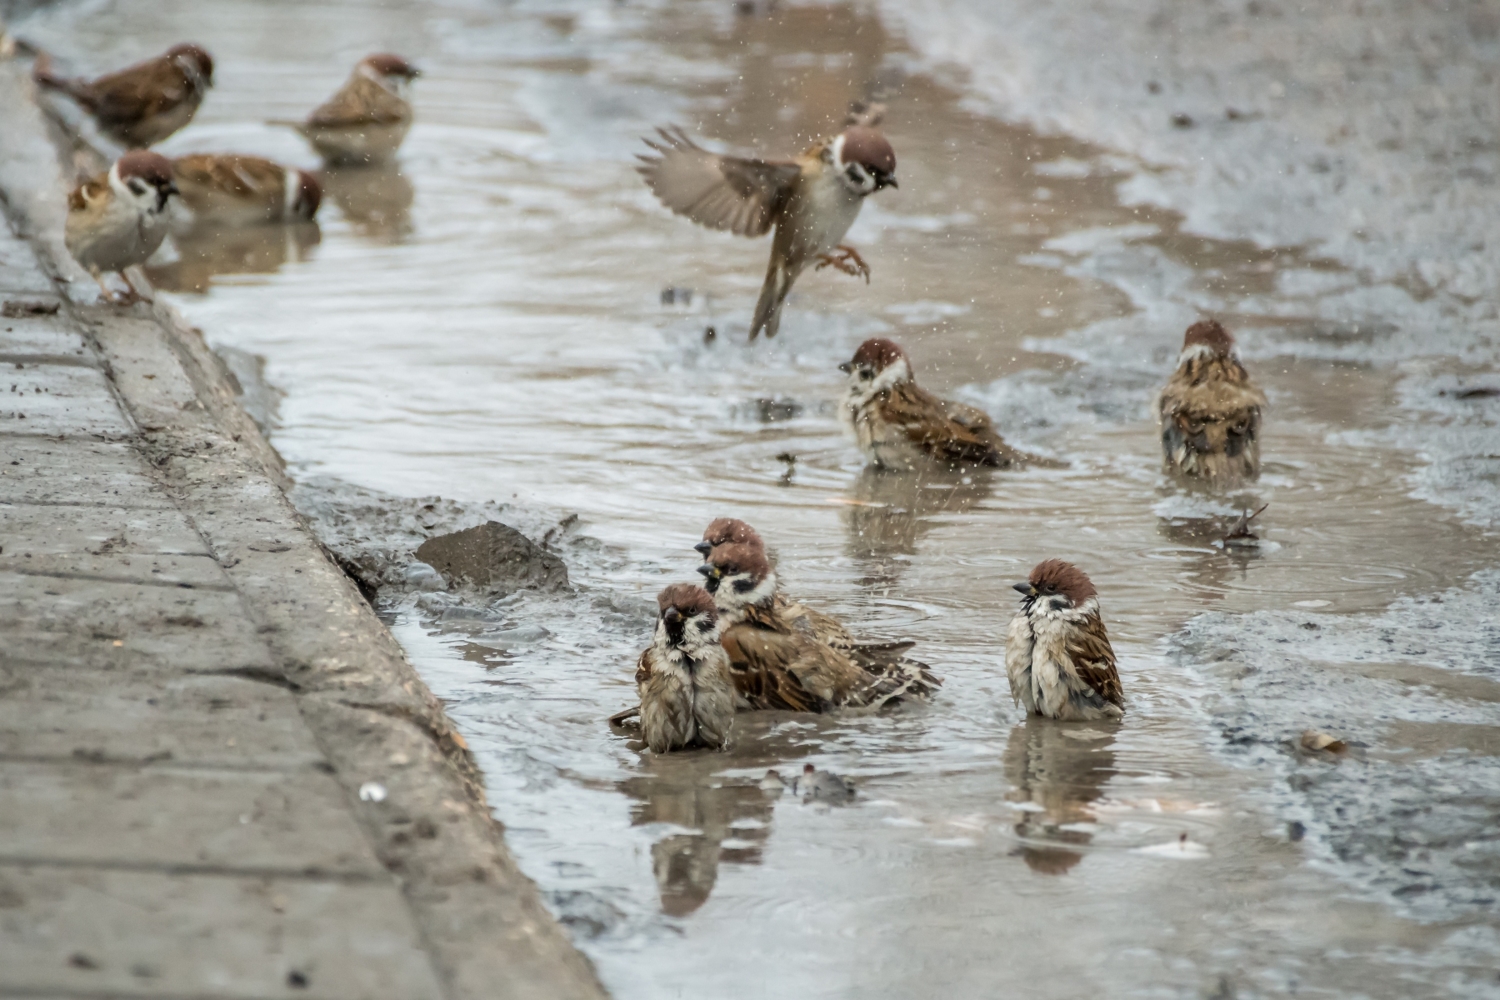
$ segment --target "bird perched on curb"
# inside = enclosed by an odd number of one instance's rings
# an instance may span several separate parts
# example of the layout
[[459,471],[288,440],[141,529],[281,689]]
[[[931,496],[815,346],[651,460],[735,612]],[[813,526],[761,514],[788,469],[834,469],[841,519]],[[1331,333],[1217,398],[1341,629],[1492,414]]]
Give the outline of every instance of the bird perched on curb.
[[[147,151],[132,151],[120,157],[105,174],[83,182],[70,194],[63,241],[72,256],[95,278],[107,299],[127,303],[141,297],[126,273],[127,268],[144,263],[160,246],[168,232],[168,202],[179,191],[174,183],[172,163],[166,157]],[[103,273],[118,272],[131,291],[129,298],[118,299],[105,283]]]
[[750,328],[750,340],[764,330],[769,338],[778,332],[781,307],[798,275],[810,264],[833,266],[849,274],[869,278],[869,268],[855,249],[840,244],[868,195],[887,187],[896,187],[896,157],[888,140],[872,124],[855,124],[794,160],[778,161],[714,154],[696,145],[680,130],[659,129],[659,140],[645,140],[656,155],[642,155],[639,171],[664,206],[706,227],[755,238],[775,228],[767,274]]
[[294,128],[302,134],[330,166],[383,163],[394,155],[412,124],[413,112],[408,96],[411,83],[421,72],[400,56],[388,53],[377,53],[366,57],[357,64],[347,81],[330,99],[310,113],[304,122],[274,121],[270,123]]
[[1073,564],[1051,558],[1034,566],[1027,581],[1013,585],[1023,596],[1020,612],[1013,618],[1007,634],[1005,664],[1013,698],[1029,714],[1064,720],[1120,719],[1123,714],[1123,696],[1114,656],[1100,613],[1096,590],[1087,576]]
[[51,72],[51,59],[43,53],[33,66],[33,78],[39,87],[63,92],[93,117],[104,134],[129,149],[143,149],[164,140],[190,122],[213,82],[213,60],[207,51],[195,44],[178,44],[162,55],[92,80],[63,78]]
[[860,345],[851,360],[838,366],[848,377],[848,388],[841,414],[869,461],[882,468],[911,469],[928,460],[952,467],[986,466],[1008,468],[1042,461],[1007,445],[997,433],[989,416],[975,407],[940,399],[916,385],[908,356],[899,345],[885,338],[870,338]]
[[195,154],[176,158],[173,162],[174,178],[184,204],[198,221],[213,220],[235,224],[310,221],[316,213],[322,198],[321,186],[315,175],[303,170],[286,167],[260,157],[236,154]]
[[1239,359],[1232,336],[1219,322],[1205,319],[1188,327],[1176,369],[1157,399],[1164,456],[1167,467],[1183,475],[1231,484],[1254,478],[1259,473],[1261,413],[1267,402],[1264,393],[1253,383]]
[[777,578],[766,559],[763,547],[732,543],[715,547],[700,570],[719,610],[722,624],[721,641],[728,655],[735,687],[749,708],[820,712],[843,708],[877,709],[902,698],[927,696],[942,683],[925,665],[902,655],[912,643],[857,644],[839,622],[778,594]]
[[640,656],[636,672],[642,736],[653,753],[697,747],[723,748],[728,742],[736,705],[735,689],[731,680],[729,659],[721,645],[718,614],[712,597],[700,587],[674,583],[658,595],[659,613],[652,643]]

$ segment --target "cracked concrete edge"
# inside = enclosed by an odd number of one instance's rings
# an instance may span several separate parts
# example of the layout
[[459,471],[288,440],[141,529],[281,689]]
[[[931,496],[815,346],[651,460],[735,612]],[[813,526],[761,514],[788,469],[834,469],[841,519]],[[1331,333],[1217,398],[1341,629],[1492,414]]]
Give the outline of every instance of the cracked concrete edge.
[[[0,63],[0,192],[15,226],[63,290],[64,309],[86,334],[123,408],[134,419],[139,434],[133,440],[161,484],[196,525],[276,659],[283,678],[267,678],[294,689],[303,717],[335,770],[351,808],[380,860],[397,877],[450,997],[597,999],[606,996],[590,964],[542,905],[537,889],[516,866],[485,800],[482,778],[464,743],[393,637],[312,534],[282,491],[287,482],[278,455],[237,403],[233,377],[196,331],[164,302],[125,310],[91,303],[93,287],[61,245],[66,187],[28,76],[18,62]],[[361,802],[358,789],[373,780],[388,789],[383,802]]]

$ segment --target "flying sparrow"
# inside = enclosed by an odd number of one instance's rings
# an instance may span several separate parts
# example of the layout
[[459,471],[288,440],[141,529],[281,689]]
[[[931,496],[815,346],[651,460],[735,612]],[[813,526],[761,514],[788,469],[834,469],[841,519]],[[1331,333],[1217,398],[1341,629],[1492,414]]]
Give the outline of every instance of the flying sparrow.
[[1123,696],[1114,656],[1099,609],[1096,590],[1086,575],[1073,564],[1053,558],[1035,565],[1027,581],[1013,585],[1023,596],[1020,612],[1011,621],[1006,642],[1006,668],[1014,701],[1028,713],[1063,720],[1119,719],[1123,714]]
[[870,462],[882,468],[912,469],[927,461],[953,467],[986,466],[1008,468],[1041,461],[1007,445],[997,433],[989,416],[975,407],[938,398],[915,384],[909,359],[902,347],[885,338],[870,338],[860,345],[851,360],[838,366],[848,375],[848,390],[841,413]]
[[769,267],[749,331],[752,341],[763,329],[769,338],[778,332],[781,307],[798,275],[815,260],[818,268],[831,265],[849,274],[869,278],[869,268],[855,249],[839,244],[857,216],[865,197],[885,187],[896,187],[896,157],[890,143],[876,128],[857,124],[792,160],[776,161],[718,155],[698,147],[680,130],[659,129],[660,140],[645,140],[656,156],[642,155],[639,170],[664,206],[704,226],[755,238],[775,227]]
[[144,263],[160,246],[168,232],[168,201],[179,192],[174,183],[172,164],[166,157],[147,151],[132,151],[121,156],[106,174],[83,182],[70,194],[64,236],[67,250],[97,280],[107,299],[116,299],[102,278],[104,272],[118,272],[131,291],[125,303],[141,297],[125,272],[128,267]]
[[174,178],[184,205],[190,209],[196,221],[212,220],[234,224],[309,221],[316,215],[323,191],[316,177],[307,171],[285,167],[263,158],[237,154],[193,154],[173,160]]
[[849,707],[875,709],[904,697],[926,697],[941,683],[925,665],[902,656],[912,643],[856,644],[841,624],[777,593],[777,579],[761,548],[743,543],[716,546],[701,569],[723,622],[721,641],[727,652],[736,689],[750,708],[820,712]]
[[50,59],[43,53],[33,67],[33,79],[40,87],[57,90],[69,96],[95,119],[104,134],[129,149],[145,148],[162,141],[189,123],[212,85],[214,63],[208,52],[196,44],[178,44],[162,55],[93,80],[61,78],[52,72]]
[[1259,471],[1261,410],[1267,403],[1264,393],[1254,385],[1240,361],[1231,334],[1215,320],[1198,321],[1187,329],[1177,368],[1157,399],[1165,463],[1175,472],[1220,483],[1233,483],[1256,477]]
[[728,741],[736,705],[735,690],[730,678],[730,663],[721,642],[718,614],[712,597],[700,587],[674,583],[658,595],[659,614],[652,644],[639,657],[636,680],[640,702],[640,725],[646,745],[655,753],[695,747],[723,748]]
[[312,112],[304,122],[273,121],[298,130],[330,165],[368,164],[384,162],[393,156],[412,124],[413,114],[408,95],[411,81],[420,76],[420,72],[400,56],[388,53],[369,55],[359,63],[343,86],[327,101]]

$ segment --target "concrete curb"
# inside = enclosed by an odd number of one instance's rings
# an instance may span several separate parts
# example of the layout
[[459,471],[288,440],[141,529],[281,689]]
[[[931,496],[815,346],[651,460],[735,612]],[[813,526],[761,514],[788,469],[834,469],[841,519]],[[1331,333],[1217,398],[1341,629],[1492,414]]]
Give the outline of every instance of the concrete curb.
[[[447,998],[599,998],[605,996],[590,966],[543,907],[534,886],[517,870],[485,801],[482,781],[463,742],[389,633],[350,581],[331,561],[286,498],[279,459],[237,402],[233,377],[195,331],[164,303],[125,310],[57,297],[58,283],[78,279],[77,267],[60,247],[65,186],[23,68],[15,62],[0,65],[0,189],[17,232],[29,240],[54,282],[33,297],[60,301],[59,322],[80,334],[87,348],[78,364],[97,364],[126,419],[112,436],[145,459],[160,495],[187,517],[249,618],[238,631],[268,655],[226,656],[201,670],[288,690],[344,798],[341,803],[404,898]],[[360,788],[375,782],[386,792],[380,801],[361,800]],[[87,666],[93,654],[73,651],[72,662]]]

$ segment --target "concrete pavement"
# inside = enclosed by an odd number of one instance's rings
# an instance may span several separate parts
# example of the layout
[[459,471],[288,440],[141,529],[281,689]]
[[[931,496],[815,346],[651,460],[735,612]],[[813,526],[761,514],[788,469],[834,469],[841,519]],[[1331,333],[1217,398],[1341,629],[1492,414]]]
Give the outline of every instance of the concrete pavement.
[[94,304],[60,248],[63,182],[20,66],[0,63],[0,183],[9,222],[0,232],[0,480],[0,997],[599,998],[603,990],[508,856],[466,748],[373,611],[325,554],[284,497],[277,458],[236,403],[233,379],[195,333],[164,307]]

